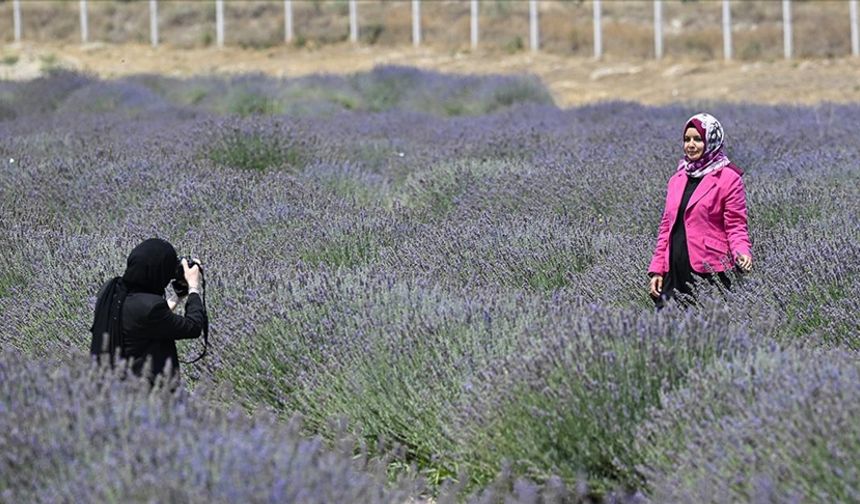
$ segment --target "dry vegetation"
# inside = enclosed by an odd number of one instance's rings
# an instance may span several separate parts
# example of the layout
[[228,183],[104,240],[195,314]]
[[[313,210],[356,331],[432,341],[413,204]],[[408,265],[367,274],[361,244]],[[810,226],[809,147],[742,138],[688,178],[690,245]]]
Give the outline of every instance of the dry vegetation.
[[[666,53],[670,56],[709,58],[722,56],[720,2],[700,0],[666,0],[664,9]],[[795,43],[799,57],[838,57],[850,53],[848,7],[846,1],[801,1],[794,1]],[[736,2],[732,8],[736,57],[746,60],[774,59],[782,56],[781,3],[770,0]],[[592,55],[592,5],[590,1],[540,0],[541,45],[544,50],[565,55],[588,56]],[[605,53],[620,58],[649,57],[653,54],[651,1],[604,1],[603,6]],[[266,48],[280,46],[284,40],[284,2],[274,0],[226,2],[226,44],[244,47]],[[215,10],[213,1],[163,1],[159,2],[160,35],[164,43],[178,48],[198,48],[212,45],[215,37]],[[149,43],[149,2],[135,1],[90,2],[89,28],[91,41],[114,43]],[[317,47],[348,40],[348,5],[346,0],[294,1],[295,46]],[[528,3],[523,0],[480,0],[481,46],[508,53],[528,48]],[[411,43],[411,3],[406,1],[359,0],[358,9],[361,45],[393,47]],[[30,42],[72,43],[80,41],[77,2],[51,1],[24,2],[22,9],[23,39]],[[423,42],[441,50],[465,50],[469,43],[469,5],[467,1],[424,1],[422,5]],[[10,1],[0,3],[0,42],[12,42],[13,33]]]
[[355,48],[342,44],[311,50],[276,48],[263,50],[234,48],[219,50],[212,48],[184,49],[159,48],[155,50],[141,44],[74,46],[43,45],[4,48],[1,52],[0,78],[32,78],[58,66],[110,77],[141,73],[187,76],[202,74],[259,72],[277,76],[296,76],[317,73],[338,74],[365,71],[382,64],[396,64],[456,73],[497,73],[510,74],[531,73],[539,76],[551,91],[558,106],[568,106],[618,99],[654,104],[726,101],[736,102],[812,104],[827,101],[847,103],[860,101],[860,60],[850,59],[724,63],[718,60],[703,61],[668,57],[663,61],[607,59],[599,63],[588,58],[546,53],[534,55],[527,52],[505,55],[488,53],[448,52],[432,48]]
[[733,3],[734,62],[723,63],[720,2],[667,0],[664,5],[666,59],[654,62],[651,2],[643,1],[604,1],[604,61],[592,61],[592,2],[540,0],[541,53],[533,54],[528,49],[528,4],[524,1],[480,0],[480,50],[469,49],[469,4],[465,1],[422,1],[423,46],[411,48],[411,2],[401,1],[359,1],[360,44],[354,48],[348,40],[348,5],[346,1],[294,1],[294,41],[285,44],[283,1],[228,1],[226,5],[226,49],[215,50],[215,2],[159,2],[161,47],[150,49],[148,2],[134,1],[90,2],[90,45],[80,45],[77,2],[41,1],[22,4],[23,45],[12,44],[11,2],[0,2],[0,42],[5,42],[0,61],[0,78],[32,78],[57,65],[109,77],[146,72],[181,76],[212,73],[260,72],[278,76],[364,71],[380,64],[395,64],[462,73],[534,73],[542,78],[562,107],[618,98],[656,104],[684,101],[746,101],[769,103],[857,102],[860,98],[860,62],[850,56],[847,1],[793,1],[795,61],[782,60],[781,2],[749,1]]

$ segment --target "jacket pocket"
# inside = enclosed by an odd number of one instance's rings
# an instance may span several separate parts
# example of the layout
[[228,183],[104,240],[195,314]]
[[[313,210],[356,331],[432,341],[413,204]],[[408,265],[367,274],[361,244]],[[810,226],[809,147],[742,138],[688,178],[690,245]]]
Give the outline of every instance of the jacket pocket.
[[718,240],[710,238],[704,238],[704,244],[706,248],[719,253],[722,255],[729,255],[729,246],[727,242],[722,240]]

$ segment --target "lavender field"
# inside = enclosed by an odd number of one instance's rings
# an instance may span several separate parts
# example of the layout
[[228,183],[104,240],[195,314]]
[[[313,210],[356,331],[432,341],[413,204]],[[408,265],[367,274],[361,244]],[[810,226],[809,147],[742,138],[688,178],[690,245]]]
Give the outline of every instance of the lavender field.
[[[457,502],[860,502],[860,196],[860,105],[808,107],[707,104],[652,107],[617,102],[560,110],[538,80],[522,77],[464,77],[386,66],[365,74],[281,80],[257,75],[178,80],[152,75],[105,81],[63,71],[28,83],[0,84],[0,502]],[[666,183],[681,153],[681,126],[689,116],[706,109],[726,127],[729,157],[744,169],[755,267],[728,292],[704,289],[697,308],[670,307],[656,314],[648,296],[646,275],[665,198]],[[127,254],[140,240],[162,236],[205,264],[212,347],[204,362],[183,367],[184,391],[150,393],[91,364],[87,354],[95,295],[103,281],[123,271]],[[185,358],[200,352],[200,341],[181,343]]]

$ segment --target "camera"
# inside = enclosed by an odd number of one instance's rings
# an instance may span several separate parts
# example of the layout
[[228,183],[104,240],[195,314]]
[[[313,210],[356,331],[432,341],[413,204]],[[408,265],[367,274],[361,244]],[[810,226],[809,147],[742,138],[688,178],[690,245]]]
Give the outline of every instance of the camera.
[[180,257],[177,261],[176,268],[172,285],[174,291],[178,297],[186,297],[189,293],[189,286],[185,278],[185,273],[182,264],[182,259],[186,260],[189,268],[190,268],[196,265],[202,270],[202,266],[190,257]]
[[[179,257],[177,261],[172,287],[178,297],[184,297],[188,295],[190,287],[185,277],[185,271],[182,264],[182,260],[185,260],[189,268],[196,266],[200,269],[200,280],[203,291],[201,294],[201,299],[203,306],[205,312],[206,304],[205,294],[206,282],[204,272],[201,264],[190,257]],[[199,361],[204,358],[208,350],[209,324],[208,318],[206,318],[203,329],[204,347],[202,353],[192,360],[179,360],[184,364],[192,364]]]

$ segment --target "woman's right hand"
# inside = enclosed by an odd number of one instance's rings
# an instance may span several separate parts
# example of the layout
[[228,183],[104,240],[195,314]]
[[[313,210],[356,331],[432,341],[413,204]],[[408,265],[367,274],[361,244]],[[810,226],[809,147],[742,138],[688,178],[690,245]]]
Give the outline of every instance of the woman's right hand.
[[190,289],[200,289],[200,269],[196,264],[190,268],[188,266],[187,260],[183,258],[181,262],[184,270],[184,275]]
[[650,295],[655,298],[659,297],[661,295],[663,286],[663,275],[655,275],[651,277],[650,284]]

